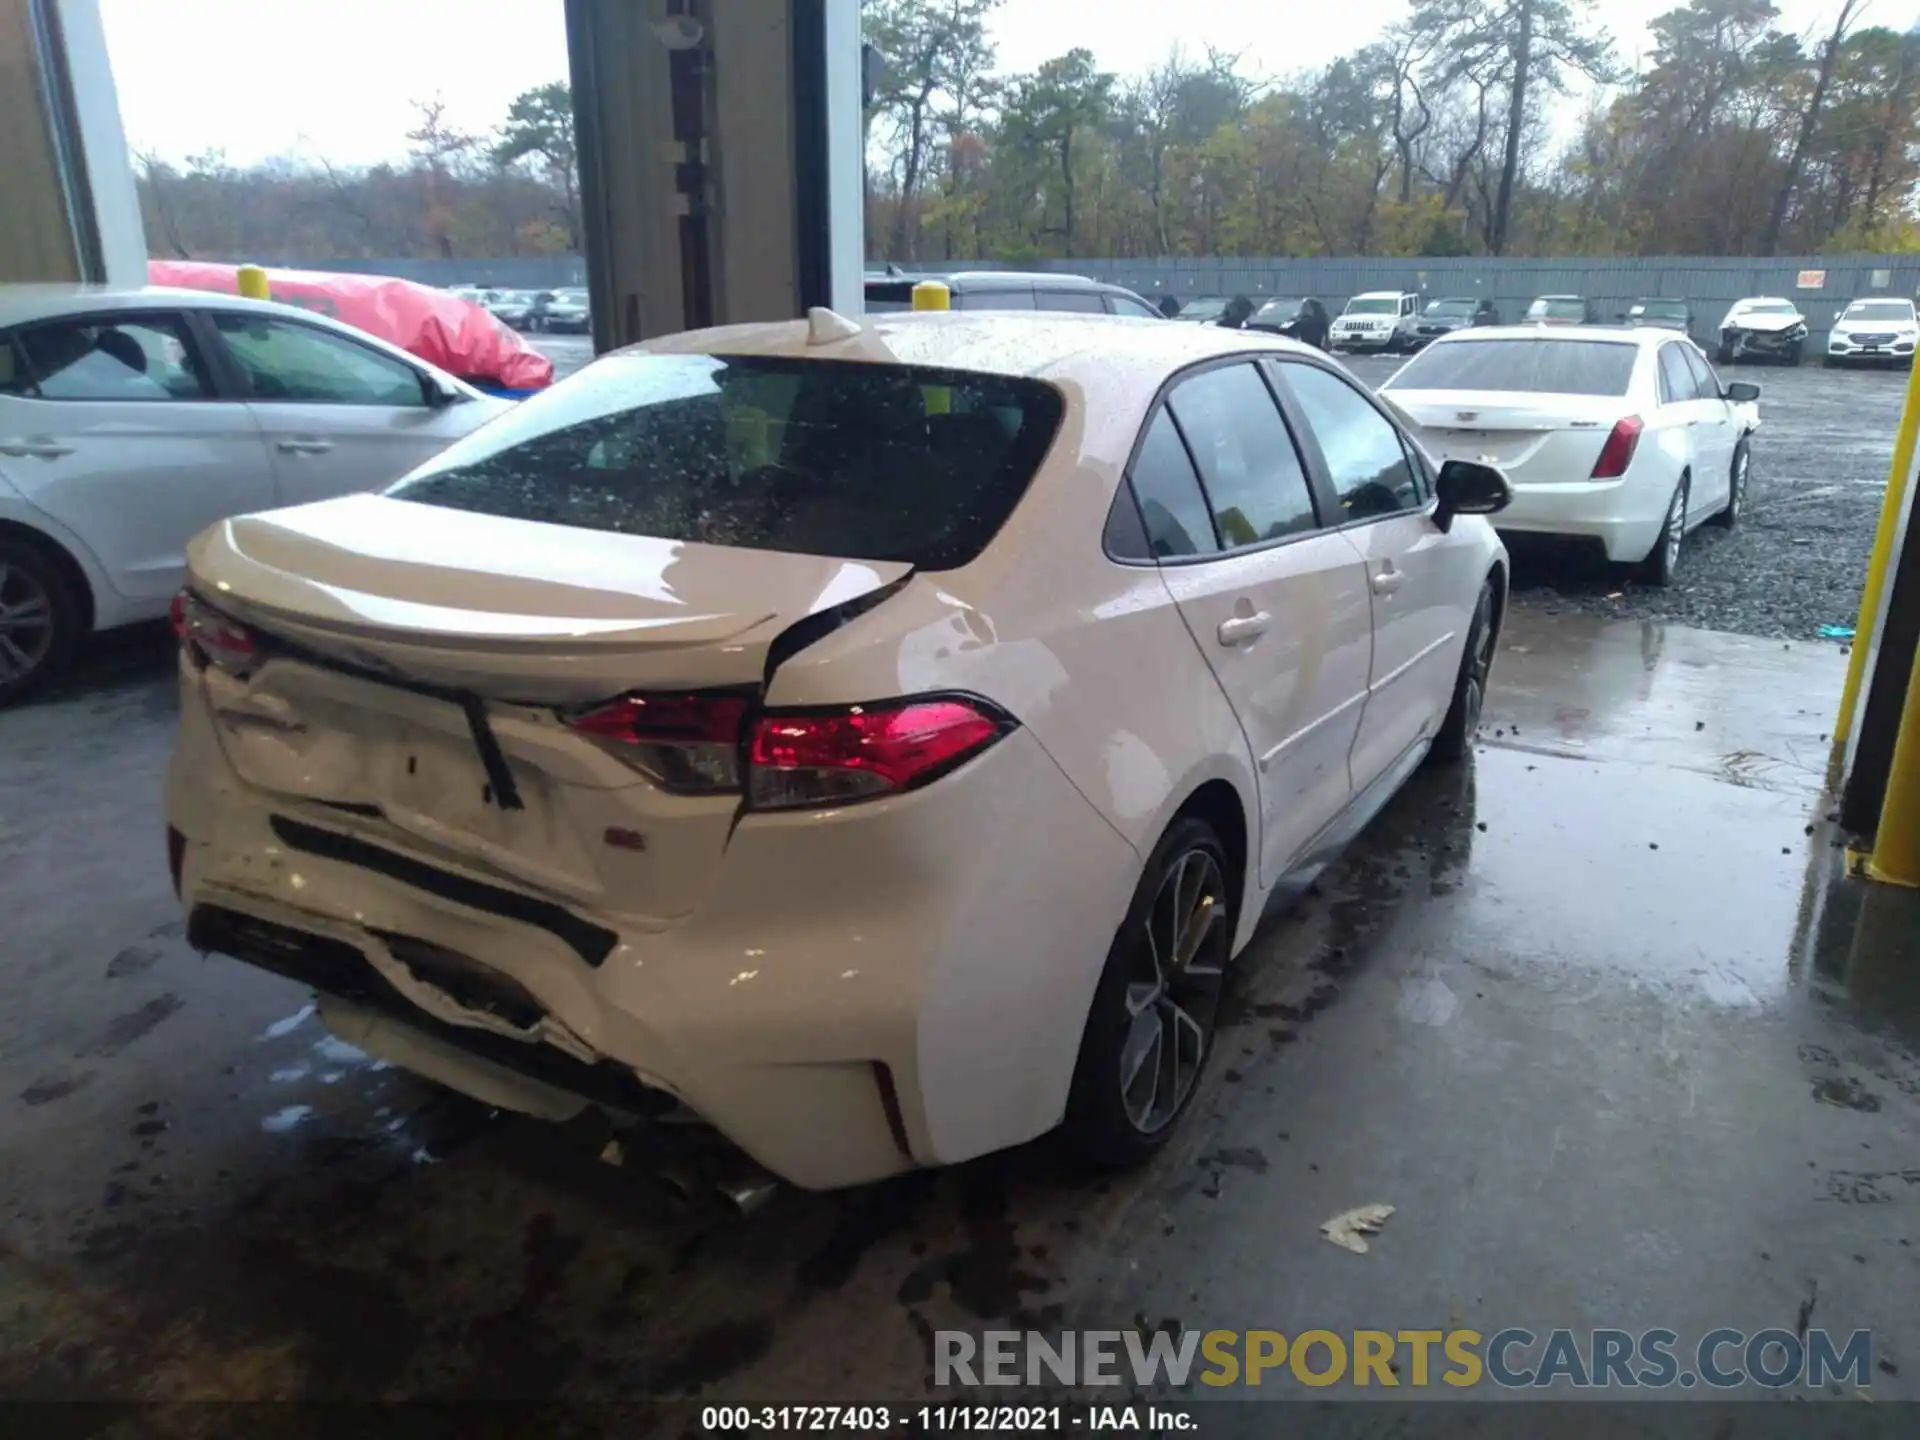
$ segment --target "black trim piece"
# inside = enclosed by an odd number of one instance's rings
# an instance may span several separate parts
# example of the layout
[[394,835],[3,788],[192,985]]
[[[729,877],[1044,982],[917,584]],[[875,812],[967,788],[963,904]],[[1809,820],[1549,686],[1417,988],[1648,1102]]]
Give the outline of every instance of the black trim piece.
[[875,590],[802,618],[780,633],[769,646],[763,671],[762,690],[770,688],[775,674],[780,666],[824,637],[878,606],[905,588],[916,572],[910,569],[907,574]]
[[489,781],[490,798],[504,811],[519,811],[525,808],[507,760],[489,721],[483,698],[470,691],[458,693],[458,700],[466,719],[476,750]]
[[276,815],[269,822],[276,836],[291,849],[339,863],[366,869],[456,904],[542,930],[565,943],[590,967],[598,968],[608,958],[620,938],[614,932],[577,916],[557,904],[463,876],[358,838]]
[[1895,563],[1887,590],[1879,636],[1856,636],[1854,643],[1873,645],[1855,744],[1841,792],[1840,826],[1869,845],[1877,836],[1905,708],[1915,701],[1909,693],[1916,650],[1920,648],[1920,536],[1910,526]]
[[640,1080],[631,1070],[607,1060],[589,1065],[553,1047],[445,1022],[414,1005],[351,944],[280,925],[217,906],[203,905],[194,908],[188,924],[188,943],[203,953],[219,953],[309,986],[324,995],[385,1015],[409,1028],[545,1084],[643,1116],[658,1116],[678,1107],[676,1098]]
[[831,307],[833,301],[830,195],[830,119],[826,78],[827,48],[825,0],[790,0],[791,69],[790,90],[792,113],[796,295],[801,316],[814,306]]

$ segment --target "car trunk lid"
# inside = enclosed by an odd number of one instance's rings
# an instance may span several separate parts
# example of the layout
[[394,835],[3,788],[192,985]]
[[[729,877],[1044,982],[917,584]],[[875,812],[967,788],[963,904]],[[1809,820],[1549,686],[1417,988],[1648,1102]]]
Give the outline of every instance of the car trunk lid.
[[702,545],[511,520],[367,495],[226,521],[200,536],[189,552],[193,592],[260,636],[261,661],[243,676],[210,665],[202,674],[223,747],[240,776],[306,820],[514,877],[537,889],[586,904],[666,919],[689,913],[716,874],[740,802],[737,791],[675,793],[635,766],[632,748],[576,731],[568,717],[623,693],[759,692],[776,640],[797,622],[873,595],[909,575],[911,565]]
[[1420,441],[1439,458],[1479,461],[1500,465],[1516,484],[1587,479],[1614,422],[1628,411],[1622,397],[1573,394],[1525,394],[1460,391],[1395,391],[1389,388],[1380,394],[1411,423]]

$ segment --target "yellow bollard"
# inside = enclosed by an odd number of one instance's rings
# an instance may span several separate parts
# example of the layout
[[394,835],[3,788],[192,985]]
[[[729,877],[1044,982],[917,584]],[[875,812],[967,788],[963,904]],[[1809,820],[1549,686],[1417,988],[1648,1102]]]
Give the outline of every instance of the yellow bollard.
[[242,297],[265,301],[271,299],[266,271],[257,265],[247,264],[238,267],[236,274],[238,292]]
[[[1838,714],[1835,721],[1828,773],[1829,785],[1840,783],[1875,628],[1878,624],[1895,537],[1904,510],[1916,448],[1916,433],[1920,431],[1920,363],[1914,364],[1910,374],[1879,523],[1868,562],[1867,573]],[[1916,543],[1920,538],[1910,534],[1907,543]]]
[[912,290],[912,308],[916,311],[945,311],[951,309],[951,295],[948,286],[941,281],[928,280],[917,283]]
[[[1872,849],[1865,868],[1871,879],[1920,889],[1920,654],[1916,654]],[[1920,543],[1920,538],[1909,533],[1908,543]]]

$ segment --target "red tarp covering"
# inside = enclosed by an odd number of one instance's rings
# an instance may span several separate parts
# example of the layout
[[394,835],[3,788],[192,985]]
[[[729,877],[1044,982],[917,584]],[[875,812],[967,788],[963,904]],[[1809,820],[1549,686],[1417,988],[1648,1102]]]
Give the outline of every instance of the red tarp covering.
[[[553,363],[531,347],[521,335],[493,317],[483,306],[429,286],[389,277],[267,268],[266,273],[272,300],[310,309],[363,330],[476,385],[509,390],[536,390],[552,384]],[[238,294],[237,266],[205,262],[152,260],[149,264],[150,284]]]

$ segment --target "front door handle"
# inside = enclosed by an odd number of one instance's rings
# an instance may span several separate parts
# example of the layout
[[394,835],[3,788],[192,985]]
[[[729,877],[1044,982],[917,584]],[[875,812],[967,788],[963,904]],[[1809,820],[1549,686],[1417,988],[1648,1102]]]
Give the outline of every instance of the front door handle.
[[1371,585],[1374,593],[1383,596],[1389,596],[1397,592],[1404,585],[1405,575],[1394,569],[1385,569],[1372,577]]
[[333,447],[332,442],[312,438],[296,437],[277,442],[277,448],[284,453],[302,455],[319,455],[329,453]]
[[1251,642],[1265,633],[1271,617],[1267,612],[1262,611],[1251,615],[1237,616],[1221,622],[1218,627],[1218,637],[1221,644],[1230,647]]
[[0,454],[21,458],[56,459],[73,453],[73,447],[56,441],[48,437],[31,437],[23,439],[11,439],[0,442]]

